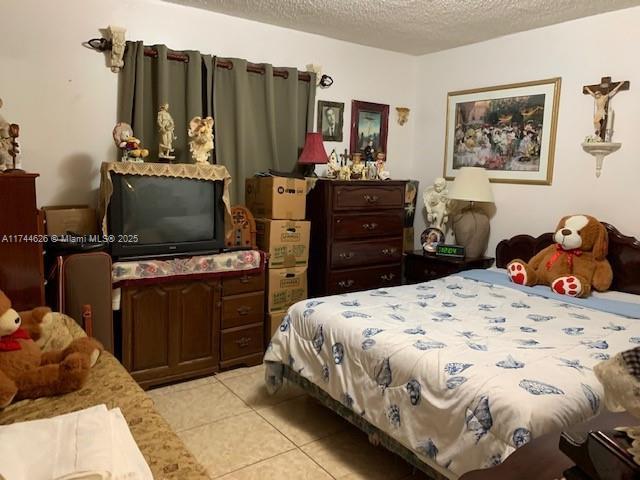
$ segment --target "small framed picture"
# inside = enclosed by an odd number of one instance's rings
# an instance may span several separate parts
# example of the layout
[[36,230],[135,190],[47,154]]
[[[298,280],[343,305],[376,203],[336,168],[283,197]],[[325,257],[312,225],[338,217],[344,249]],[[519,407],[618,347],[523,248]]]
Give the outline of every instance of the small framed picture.
[[421,240],[422,246],[424,251],[430,253],[435,253],[438,244],[444,243],[445,238],[445,234],[440,229],[434,228],[427,228],[421,235]]
[[318,103],[318,110],[317,127],[322,133],[323,141],[339,142],[343,142],[343,121],[344,103],[334,102],[319,100]]
[[351,110],[351,126],[350,153],[362,153],[366,159],[368,150],[378,153],[381,152],[387,154],[386,158],[388,159],[387,144],[389,105],[358,101],[353,100]]

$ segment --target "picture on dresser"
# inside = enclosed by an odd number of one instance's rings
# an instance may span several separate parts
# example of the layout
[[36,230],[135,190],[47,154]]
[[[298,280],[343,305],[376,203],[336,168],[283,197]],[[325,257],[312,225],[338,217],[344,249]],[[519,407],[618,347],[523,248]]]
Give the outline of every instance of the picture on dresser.
[[492,182],[540,184],[550,185],[552,181],[556,131],[561,79],[553,78],[545,80],[452,92],[448,93],[447,106],[444,175],[448,180],[453,180],[461,167],[485,167]]
[[351,118],[351,128],[350,153],[363,153],[367,159],[366,154],[368,150],[387,153],[387,141],[388,127],[389,105],[358,101],[352,101]]
[[344,103],[334,102],[320,100],[318,101],[317,126],[318,130],[322,132],[323,141],[339,142],[343,142],[343,121]]

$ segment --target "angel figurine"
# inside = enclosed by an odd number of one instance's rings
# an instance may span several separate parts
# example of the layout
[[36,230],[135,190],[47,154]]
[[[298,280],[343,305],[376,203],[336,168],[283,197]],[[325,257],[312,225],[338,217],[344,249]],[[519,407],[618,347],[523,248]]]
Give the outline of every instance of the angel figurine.
[[188,134],[190,140],[189,144],[191,153],[195,163],[202,164],[207,164],[208,162],[209,156],[214,147],[213,140],[213,133],[212,128],[214,124],[214,120],[211,116],[202,119],[199,115],[190,120]]
[[161,105],[157,115],[157,123],[159,130],[160,139],[159,148],[159,158],[171,160],[175,159],[175,155],[172,155],[174,151],[172,145],[173,141],[177,138],[174,134],[175,124],[173,119],[169,112],[169,103],[165,103]]
[[431,228],[436,228],[444,232],[448,221],[450,199],[448,197],[448,191],[446,187],[446,180],[441,177],[435,180],[433,185],[427,188],[423,196],[425,206],[427,213],[427,220]]

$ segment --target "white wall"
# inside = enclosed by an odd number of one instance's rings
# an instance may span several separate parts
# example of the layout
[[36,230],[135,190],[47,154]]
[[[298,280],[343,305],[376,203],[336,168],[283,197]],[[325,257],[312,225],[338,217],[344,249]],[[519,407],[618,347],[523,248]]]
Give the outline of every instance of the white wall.
[[[562,80],[553,181],[551,186],[532,186],[508,184],[493,184],[496,212],[491,221],[492,230],[488,252],[494,252],[498,240],[520,233],[538,234],[552,230],[561,215],[575,213],[590,213],[617,226],[623,233],[640,237],[640,145],[638,131],[640,124],[640,63],[637,58],[640,41],[640,6],[552,26],[420,57],[418,69],[418,89],[414,167],[414,173],[421,182],[420,200],[425,187],[442,174],[443,166],[447,92],[465,89],[542,79],[559,76]],[[605,160],[602,177],[595,178],[595,159],[582,151],[580,144],[591,132],[593,103],[591,98],[582,94],[582,85],[598,83],[602,76],[610,76],[615,80],[631,80],[631,90],[619,93],[612,102],[616,115],[614,140],[623,143],[622,149]],[[416,238],[424,228],[424,217],[416,215]]]
[[335,82],[331,88],[317,91],[317,99],[346,102],[344,144],[325,143],[328,154],[334,146],[338,152],[348,146],[351,99],[390,104],[391,108],[388,150],[389,168],[396,178],[409,176],[413,151],[413,121],[401,128],[395,121],[395,105],[413,108],[416,95],[416,57],[366,47],[155,0],[76,0],[54,1],[28,0],[3,0],[0,18],[0,96],[6,103],[1,113],[7,120],[21,124],[22,160],[25,170],[41,173],[38,185],[38,205],[85,202],[95,203],[99,163],[117,159],[111,133],[116,117],[117,75],[107,69],[102,55],[82,47],[82,41],[101,36],[98,30],[112,24],[127,27],[127,39],[142,40],[147,44],[162,43],[175,50],[194,49],[202,52],[304,69],[307,63],[321,64]]

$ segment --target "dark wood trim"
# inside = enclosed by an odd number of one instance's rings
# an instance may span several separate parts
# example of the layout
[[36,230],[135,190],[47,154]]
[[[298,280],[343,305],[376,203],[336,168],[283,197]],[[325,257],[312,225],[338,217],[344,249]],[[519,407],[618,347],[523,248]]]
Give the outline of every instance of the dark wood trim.
[[[607,257],[613,270],[613,282],[610,289],[622,292],[640,295],[640,241],[633,237],[624,235],[616,228],[610,224],[602,222],[608,232],[609,242],[609,252]],[[546,233],[536,237],[525,235],[518,235],[501,241],[496,248],[496,266],[504,269],[510,261],[517,258],[527,261],[541,250],[554,243],[552,233]]]

